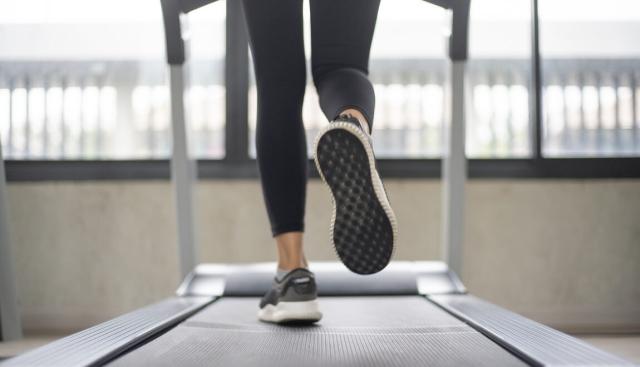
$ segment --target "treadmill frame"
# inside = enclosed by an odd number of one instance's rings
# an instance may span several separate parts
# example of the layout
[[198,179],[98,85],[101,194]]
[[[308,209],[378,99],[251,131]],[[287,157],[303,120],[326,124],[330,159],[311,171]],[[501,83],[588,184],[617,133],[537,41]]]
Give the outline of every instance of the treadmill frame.
[[[582,365],[633,366],[634,364],[602,351],[568,335],[528,319],[468,294],[453,272],[442,262],[393,262],[385,272],[365,277],[354,275],[338,263],[312,263],[311,267],[316,275],[319,294],[328,297],[350,295],[354,296],[403,295],[422,296],[526,362],[534,366],[571,366]],[[105,364],[154,339],[217,300],[226,297],[260,297],[269,289],[275,262],[242,265],[206,264],[198,266],[185,280],[178,290],[176,296],[124,315],[0,363],[1,367],[20,366],[92,366]]]

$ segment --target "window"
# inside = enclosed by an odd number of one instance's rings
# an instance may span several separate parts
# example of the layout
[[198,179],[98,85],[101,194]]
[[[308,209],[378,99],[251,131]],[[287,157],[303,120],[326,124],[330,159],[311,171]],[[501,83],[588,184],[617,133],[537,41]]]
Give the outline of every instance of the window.
[[[21,0],[0,2],[0,112],[0,132],[6,159],[144,159],[167,158],[170,150],[169,106],[161,11],[157,0],[58,0],[54,2],[43,0]],[[193,145],[200,157],[216,158],[224,155],[224,93],[223,72],[225,7],[220,3],[196,12],[191,16],[193,64],[191,68],[192,84],[188,96],[190,123],[199,138]]]
[[[470,177],[640,177],[640,88],[640,49],[634,35],[640,34],[640,4],[635,0],[471,0],[466,88],[467,151]],[[0,131],[9,179],[146,178],[168,178],[171,142],[168,81],[161,10],[158,0],[6,0],[0,2]],[[370,74],[377,96],[374,142],[382,175],[404,177],[436,177],[439,173],[443,131],[448,114],[445,98],[448,79],[446,37],[450,23],[449,13],[423,0],[384,0],[381,4],[371,52]],[[255,158],[256,93],[240,2],[219,1],[189,14],[190,53],[186,99],[188,127],[192,130],[190,146],[199,160],[201,177],[257,177]],[[310,74],[302,113],[309,143],[327,122],[319,107]],[[304,0],[305,45],[310,56],[309,6]]]
[[531,9],[529,0],[471,0],[469,35],[469,57],[467,75],[467,92],[470,100],[467,109],[467,153],[469,157],[480,158],[505,158],[526,157],[532,155],[531,138],[532,124],[529,111],[531,71]]
[[225,56],[225,31],[226,11],[225,2],[218,2],[189,13],[190,52],[188,68],[189,76],[189,87],[186,99],[187,105],[186,109],[187,123],[192,132],[190,143],[196,157],[203,159],[219,159],[225,156],[225,136],[226,114],[225,106],[226,92],[224,76]]
[[374,143],[378,157],[399,158],[434,158],[441,155],[442,147],[442,128],[446,114],[444,107],[444,87],[446,80],[446,41],[445,36],[449,25],[447,13],[442,9],[422,1],[403,0],[390,2],[382,1],[380,8],[370,56],[370,75],[376,94],[376,120],[374,124]]
[[550,157],[636,156],[640,154],[639,115],[640,95],[638,85],[640,70],[640,44],[637,39],[640,32],[640,3],[636,0],[567,0],[559,1],[541,0],[539,9],[540,19],[540,52],[542,59],[544,94],[543,116],[544,120],[543,130],[544,136],[543,154]]

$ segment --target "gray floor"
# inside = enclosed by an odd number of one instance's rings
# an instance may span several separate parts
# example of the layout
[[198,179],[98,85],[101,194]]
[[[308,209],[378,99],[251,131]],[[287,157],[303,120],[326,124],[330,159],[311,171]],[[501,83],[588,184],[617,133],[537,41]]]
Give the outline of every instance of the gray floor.
[[67,335],[45,335],[31,334],[26,336],[22,339],[17,341],[5,342],[0,342],[0,359],[8,358],[44,345],[66,336]]
[[613,335],[609,334],[610,335],[573,335],[576,337],[599,348],[624,358],[635,363],[640,364],[640,334]]

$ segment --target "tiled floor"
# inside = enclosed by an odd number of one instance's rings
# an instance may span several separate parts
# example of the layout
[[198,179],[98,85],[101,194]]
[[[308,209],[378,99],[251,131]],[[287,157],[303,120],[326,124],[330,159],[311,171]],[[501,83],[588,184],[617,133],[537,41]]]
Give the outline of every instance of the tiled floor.
[[[635,363],[640,363],[640,334],[632,335],[577,335],[577,337],[595,346],[611,353],[615,354]],[[22,340],[13,342],[0,343],[0,360],[29,350],[53,341],[61,336],[29,336]]]

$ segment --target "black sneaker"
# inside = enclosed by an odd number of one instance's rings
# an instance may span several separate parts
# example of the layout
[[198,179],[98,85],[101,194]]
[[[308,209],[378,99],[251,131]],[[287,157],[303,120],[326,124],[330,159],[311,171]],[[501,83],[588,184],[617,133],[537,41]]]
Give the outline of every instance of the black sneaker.
[[333,212],[330,230],[330,236],[335,249],[340,259],[351,271],[361,274],[371,274],[381,271],[391,260],[397,235],[396,220],[375,165],[375,159],[369,134],[365,132],[357,119],[347,115],[343,115],[329,124],[318,136],[315,143],[315,163],[323,180],[331,190],[333,202]]
[[275,277],[270,289],[262,299],[260,303],[260,309],[258,313],[258,318],[262,321],[279,323],[296,322],[316,322],[322,318],[322,314],[319,310],[317,298],[317,293],[315,279],[313,273],[306,269],[302,268],[292,270],[288,273],[279,281]]

